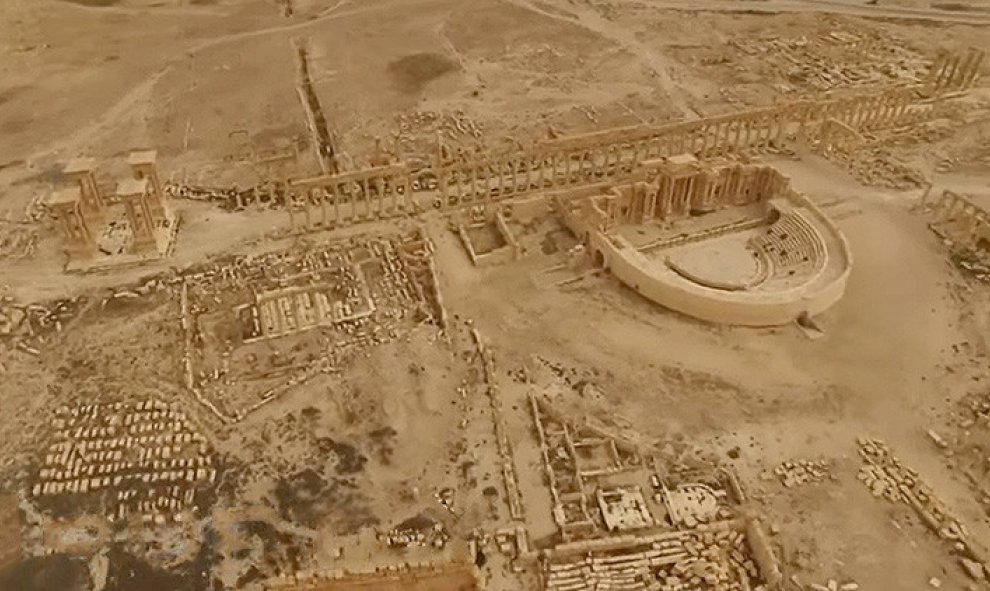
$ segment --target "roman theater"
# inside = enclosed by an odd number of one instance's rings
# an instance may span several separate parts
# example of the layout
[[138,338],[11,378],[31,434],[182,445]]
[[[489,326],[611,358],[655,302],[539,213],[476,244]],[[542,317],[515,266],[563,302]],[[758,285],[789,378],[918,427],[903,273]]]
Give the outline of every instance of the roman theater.
[[700,164],[692,155],[642,162],[645,179],[615,186],[602,193],[585,196],[566,194],[555,196],[555,203],[569,228],[583,239],[593,258],[633,290],[663,306],[710,322],[757,326],[778,325],[795,321],[800,316],[821,313],[841,298],[853,262],[848,245],[841,232],[820,209],[790,186],[790,180],[769,166],[721,162]]
[[977,591],[990,589],[990,62],[990,0],[0,0],[0,591]]

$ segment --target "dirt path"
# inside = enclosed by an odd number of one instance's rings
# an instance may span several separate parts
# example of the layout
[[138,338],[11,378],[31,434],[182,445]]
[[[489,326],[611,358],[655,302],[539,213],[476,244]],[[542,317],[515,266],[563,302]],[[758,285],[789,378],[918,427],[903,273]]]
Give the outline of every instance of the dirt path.
[[151,102],[152,92],[158,81],[176,66],[204,51],[232,43],[269,35],[293,33],[306,30],[325,22],[366,13],[387,10],[397,4],[404,6],[432,3],[436,0],[391,0],[345,11],[338,10],[352,1],[342,0],[325,10],[317,17],[309,20],[252,30],[233,33],[203,40],[184,48],[180,48],[149,78],[123,94],[118,102],[100,116],[65,139],[47,146],[30,155],[29,159],[34,160],[57,151],[76,152],[85,146],[95,144],[109,128],[120,126],[122,122],[138,119],[143,121]]
[[696,119],[702,116],[690,106],[690,94],[685,91],[682,84],[675,82],[672,72],[676,67],[672,61],[650,49],[636,39],[634,32],[605,18],[591,6],[571,2],[545,1],[539,4],[551,5],[553,10],[546,10],[530,0],[504,0],[512,4],[537,13],[545,17],[579,26],[605,39],[617,44],[637,57],[656,77],[658,84],[668,96],[673,107],[685,118]]

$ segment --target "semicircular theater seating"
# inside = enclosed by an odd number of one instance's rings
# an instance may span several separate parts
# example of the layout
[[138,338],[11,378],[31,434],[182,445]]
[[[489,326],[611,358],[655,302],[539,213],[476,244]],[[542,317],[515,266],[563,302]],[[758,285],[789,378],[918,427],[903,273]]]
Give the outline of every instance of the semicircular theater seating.
[[[583,241],[593,260],[639,294],[667,308],[713,323],[764,326],[784,325],[806,314],[815,315],[829,308],[842,297],[853,263],[849,245],[839,228],[810,199],[792,189],[788,178],[767,166],[670,161],[660,168],[651,183],[632,183],[604,192],[563,193],[553,198],[565,224]],[[709,213],[670,215],[666,204],[696,197],[716,204]],[[657,238],[638,244],[638,236],[652,234]],[[749,199],[735,198],[739,195],[756,196]]]
[[[815,315],[830,307],[843,296],[851,264],[848,245],[838,229],[809,203],[784,212],[768,233],[752,238],[747,246],[758,260],[754,280],[743,285],[721,283],[702,272],[679,272],[665,263],[664,259],[646,255],[622,236],[600,232],[590,234],[591,248],[615,276],[635,291],[659,304],[685,314],[715,323],[755,326],[774,326],[792,322],[803,314]],[[691,244],[704,248],[703,241]]]
[[827,256],[823,238],[813,225],[798,211],[789,211],[781,216],[778,221],[766,229],[764,233],[753,238],[749,245],[770,267],[765,280],[751,288],[785,288],[791,284],[795,285],[806,282],[824,270],[827,262]]

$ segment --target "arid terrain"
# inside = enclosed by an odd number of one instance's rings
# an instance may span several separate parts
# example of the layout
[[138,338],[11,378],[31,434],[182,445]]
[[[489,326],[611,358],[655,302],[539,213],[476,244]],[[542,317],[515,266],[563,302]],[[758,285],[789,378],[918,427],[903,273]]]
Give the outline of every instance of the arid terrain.
[[990,1],[969,0],[0,0],[0,591],[481,591],[871,591],[990,590]]

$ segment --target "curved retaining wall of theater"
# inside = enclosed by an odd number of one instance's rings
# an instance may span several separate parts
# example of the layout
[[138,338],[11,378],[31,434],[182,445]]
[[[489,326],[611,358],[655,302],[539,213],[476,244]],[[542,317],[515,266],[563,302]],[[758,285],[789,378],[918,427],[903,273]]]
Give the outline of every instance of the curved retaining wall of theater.
[[775,326],[794,322],[803,312],[813,316],[833,306],[843,296],[852,265],[852,256],[846,239],[837,226],[812,203],[802,196],[792,196],[790,200],[799,202],[800,208],[812,218],[824,238],[828,260],[824,271],[803,284],[782,291],[729,291],[709,288],[689,280],[647,258],[624,239],[593,231],[588,238],[590,242],[589,247],[609,271],[629,287],[658,304],[690,316],[714,323],[753,326]]

